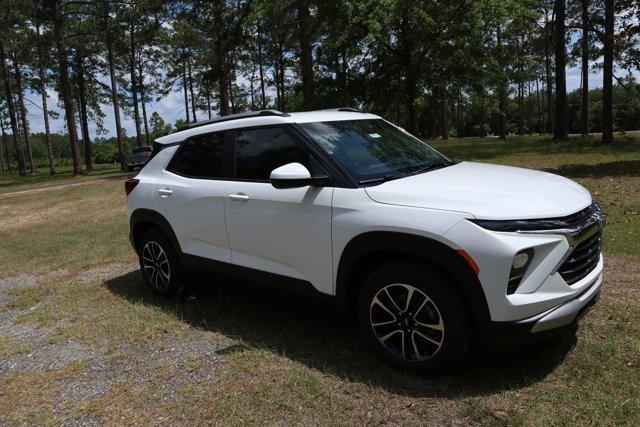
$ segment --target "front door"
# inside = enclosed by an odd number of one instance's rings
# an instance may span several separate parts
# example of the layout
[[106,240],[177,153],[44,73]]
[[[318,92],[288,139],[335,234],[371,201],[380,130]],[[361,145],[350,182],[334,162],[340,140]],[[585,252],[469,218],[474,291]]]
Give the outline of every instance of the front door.
[[281,127],[264,127],[252,129],[238,129],[236,137],[236,147],[235,180],[227,182],[225,203],[227,226],[232,254],[232,262],[237,265],[277,274],[310,282],[319,291],[329,293],[333,291],[332,280],[331,222],[333,187],[307,187],[288,189],[276,189],[269,182],[269,176],[272,170],[285,164],[296,162],[303,164],[311,171],[312,175],[324,173],[310,155]]

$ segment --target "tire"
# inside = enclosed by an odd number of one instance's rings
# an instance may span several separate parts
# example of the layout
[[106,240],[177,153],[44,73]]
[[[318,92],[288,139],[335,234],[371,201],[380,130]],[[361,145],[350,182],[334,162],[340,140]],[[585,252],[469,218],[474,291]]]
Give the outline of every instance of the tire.
[[359,291],[357,302],[357,315],[360,329],[376,354],[386,363],[399,370],[421,373],[444,373],[453,369],[464,356],[469,346],[471,335],[471,329],[466,308],[451,280],[439,271],[413,262],[394,261],[379,267],[369,274]]
[[184,275],[174,248],[162,232],[158,229],[153,229],[146,232],[142,237],[138,245],[138,253],[141,271],[146,282],[153,292],[160,295],[170,295],[176,293],[183,284],[183,279]]

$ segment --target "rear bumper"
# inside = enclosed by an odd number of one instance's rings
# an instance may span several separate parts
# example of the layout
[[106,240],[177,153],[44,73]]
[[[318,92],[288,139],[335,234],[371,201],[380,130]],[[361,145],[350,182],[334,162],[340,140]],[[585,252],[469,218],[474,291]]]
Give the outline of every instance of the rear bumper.
[[483,338],[484,344],[489,347],[507,347],[542,340],[565,332],[574,329],[578,321],[590,310],[600,297],[603,276],[601,272],[592,285],[578,296],[544,312],[526,319],[510,322],[491,322],[484,331]]

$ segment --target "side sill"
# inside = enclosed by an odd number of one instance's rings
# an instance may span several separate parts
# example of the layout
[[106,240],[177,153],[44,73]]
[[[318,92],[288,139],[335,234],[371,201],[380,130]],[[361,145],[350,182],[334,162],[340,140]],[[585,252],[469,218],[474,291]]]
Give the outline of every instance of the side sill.
[[310,298],[339,309],[335,297],[318,291],[310,282],[276,274],[224,262],[184,253],[180,253],[180,261],[182,266],[188,274],[197,278],[210,278],[214,275],[219,276],[224,276],[238,280],[242,280],[252,284],[256,284],[283,294],[288,294],[292,293]]

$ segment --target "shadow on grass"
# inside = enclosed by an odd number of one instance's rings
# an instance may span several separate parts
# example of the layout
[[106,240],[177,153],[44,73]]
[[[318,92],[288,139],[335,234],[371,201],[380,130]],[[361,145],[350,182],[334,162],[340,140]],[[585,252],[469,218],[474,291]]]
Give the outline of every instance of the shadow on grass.
[[220,351],[220,355],[246,351],[254,347],[265,348],[327,374],[381,388],[395,394],[417,397],[441,397],[452,398],[482,395],[520,388],[544,379],[560,363],[576,343],[575,333],[524,348],[512,350],[508,353],[487,354],[479,350],[472,351],[455,373],[445,376],[418,376],[395,371],[378,360],[359,336],[355,321],[340,315],[323,303],[309,297],[274,291],[266,285],[249,284],[225,279],[218,282],[201,280],[177,300],[155,296],[146,286],[139,271],[134,271],[106,282],[107,289],[132,303],[141,303],[160,307],[195,327],[223,334],[241,342]]
[[640,160],[626,160],[593,164],[575,164],[563,165],[557,168],[545,170],[550,172],[571,178],[598,178],[609,177],[632,176],[640,176]]

